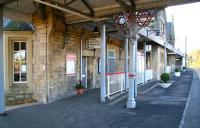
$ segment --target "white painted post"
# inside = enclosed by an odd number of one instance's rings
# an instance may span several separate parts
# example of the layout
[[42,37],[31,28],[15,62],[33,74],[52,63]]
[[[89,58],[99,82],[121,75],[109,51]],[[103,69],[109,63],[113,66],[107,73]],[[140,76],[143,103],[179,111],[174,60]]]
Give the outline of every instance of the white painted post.
[[85,61],[85,70],[84,68],[85,72],[85,78],[86,84],[85,82],[86,86],[84,87],[88,88],[88,83],[87,78],[88,80],[88,75],[87,71],[88,67],[87,68],[88,62],[86,61],[88,61],[86,56]]
[[[137,85],[138,81],[137,83],[138,71],[138,44],[137,39],[139,38],[137,34],[134,35],[136,35],[135,39],[136,37],[135,42],[135,48],[134,46],[135,50],[135,63],[134,61],[135,64],[134,71],[136,75],[135,80],[134,82],[136,83],[134,84],[135,86],[134,85],[135,88],[135,97],[137,97],[137,89],[138,85],[137,87],[138,83]],[[136,31],[137,30],[133,31],[136,32]],[[136,28],[137,28],[137,27],[136,26]]]
[[118,79],[120,79],[121,89],[121,94],[123,91],[123,85],[124,87],[123,82],[123,74],[118,74],[120,78]]
[[185,67],[189,66],[188,65],[187,60],[188,62],[188,60],[187,56],[188,58],[187,53],[187,36],[185,36],[185,53],[184,57],[185,61],[184,59],[185,63],[185,65],[183,61],[182,64],[184,64]]
[[83,68],[82,70],[83,66],[83,61],[82,56],[83,58],[82,54],[83,56],[82,52],[82,48],[83,36],[83,31],[81,34],[80,47],[80,80],[82,83],[82,74]]
[[144,42],[144,84],[146,81],[146,42]]
[[164,72],[167,72],[167,52],[166,48],[167,42],[165,40],[164,47]]
[[126,90],[125,81],[125,73],[123,73],[123,90],[127,91]]
[[128,92],[129,83],[128,74],[128,39],[126,36],[125,41],[125,46],[124,44],[125,48],[125,87]]
[[0,5],[0,115],[3,115],[5,111],[5,106],[4,91],[4,57],[3,53],[4,55],[3,50],[4,52],[3,48],[4,50],[3,41],[3,7],[4,6]]
[[107,96],[109,100],[110,97],[110,75],[108,75],[107,78]]
[[[130,78],[130,76],[129,77],[129,88],[128,99],[126,107],[129,108],[134,108],[136,107],[135,94],[135,80],[134,78]],[[130,75],[131,75],[135,74],[134,67],[135,69],[135,55],[136,51],[135,53],[136,47],[135,49],[136,45],[136,37],[134,37],[133,39],[132,37],[130,44],[129,42],[130,50],[130,56],[129,71]],[[133,36],[134,34],[132,30],[130,32],[130,36]]]
[[103,24],[101,30],[101,102],[105,103],[103,102],[105,102],[106,90],[106,29],[105,31],[106,27],[105,24]]

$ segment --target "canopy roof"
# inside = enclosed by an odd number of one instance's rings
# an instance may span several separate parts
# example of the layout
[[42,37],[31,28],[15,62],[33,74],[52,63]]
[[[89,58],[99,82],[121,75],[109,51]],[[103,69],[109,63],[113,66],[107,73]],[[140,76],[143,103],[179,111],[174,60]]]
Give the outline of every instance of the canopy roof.
[[[13,18],[17,18],[23,20],[31,20],[30,18],[33,13],[34,13],[37,8],[38,10],[38,3],[41,3],[54,8],[62,11],[65,12],[66,19],[66,23],[73,23],[87,21],[94,21],[103,20],[110,17],[111,15],[123,12],[123,11],[122,7],[126,8],[126,6],[121,6],[125,4],[127,5],[131,5],[132,0],[46,0],[45,2],[41,0],[0,0],[0,4],[4,4],[5,11],[4,15]],[[169,6],[184,4],[188,3],[199,2],[200,0],[135,0],[137,10],[150,9],[159,8],[163,8]],[[19,15],[24,15],[22,16]]]
[[[61,11],[63,12],[67,24],[80,23],[80,22],[93,21],[95,22],[105,20],[108,22],[111,20],[108,20],[114,16],[112,15],[118,14],[124,12],[125,9],[133,10],[134,6],[134,1],[135,1],[136,9],[137,10],[158,9],[162,9],[169,6],[192,3],[196,2],[200,2],[200,0],[5,0],[1,0],[0,5],[4,5],[4,16],[9,18],[13,20],[23,21],[27,22],[31,22],[32,20],[32,14],[37,10],[38,12],[38,10],[42,12],[42,8],[43,10],[45,6],[41,5],[45,5]],[[117,38],[121,38],[122,40],[122,33],[118,32],[112,35],[116,37]],[[93,28],[95,25],[94,23],[90,23],[89,27]],[[162,45],[160,40],[156,38],[156,42]],[[145,35],[141,30],[139,33],[144,36],[146,37],[146,33]],[[178,53],[178,51],[174,51],[173,47],[168,49],[170,49],[176,53]],[[110,29],[111,29],[112,32],[112,26]]]

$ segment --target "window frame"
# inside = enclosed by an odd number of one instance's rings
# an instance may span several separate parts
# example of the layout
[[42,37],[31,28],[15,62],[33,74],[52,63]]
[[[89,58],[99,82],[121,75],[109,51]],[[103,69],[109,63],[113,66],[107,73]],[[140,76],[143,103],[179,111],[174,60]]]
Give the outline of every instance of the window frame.
[[[12,41],[13,42],[12,57],[12,64],[13,62],[12,67],[13,67],[12,74],[12,79],[13,79],[12,83],[15,84],[24,84],[28,83],[28,52],[27,48],[28,50],[28,45],[27,41],[23,40],[17,40],[15,41],[16,40]],[[19,51],[21,56],[21,44],[24,43],[26,44],[25,57],[26,55],[25,59],[26,57],[25,61],[22,62],[25,62],[26,64],[26,81],[22,81],[21,78],[22,73],[21,70],[22,61],[21,60],[20,63],[19,78],[20,80],[19,81],[15,81],[14,78],[15,73],[14,69],[15,71],[14,67],[14,63],[16,62],[18,62],[14,60],[14,55],[17,51],[14,50],[14,48],[15,42],[18,42],[19,44]]]
[[[114,67],[114,73],[115,71],[115,50],[108,50],[107,53],[108,57],[107,55],[107,61],[108,63],[110,59],[113,60],[114,60],[114,65],[112,67]],[[108,55],[110,54],[109,53],[110,51],[113,52],[114,57],[113,55],[113,57]],[[107,68],[107,72],[110,72],[110,67],[108,65]],[[110,66],[111,66],[111,65],[110,64]],[[112,73],[113,73],[113,72],[112,71]]]

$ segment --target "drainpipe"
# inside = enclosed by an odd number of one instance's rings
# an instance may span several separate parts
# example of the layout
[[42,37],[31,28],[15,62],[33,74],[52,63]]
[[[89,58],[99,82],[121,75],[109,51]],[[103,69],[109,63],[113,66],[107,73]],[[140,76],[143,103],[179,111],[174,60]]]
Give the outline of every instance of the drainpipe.
[[46,19],[46,61],[45,68],[46,66],[45,70],[46,68],[45,72],[46,71],[45,75],[46,83],[46,103],[49,103],[49,87],[48,74],[48,19]]
[[105,103],[106,89],[106,28],[105,24],[103,24],[101,30],[101,99],[100,99],[102,103]]
[[4,66],[4,58],[3,53],[4,55],[3,50],[4,52],[3,41],[3,7],[4,6],[0,5],[0,61],[1,59],[0,64],[0,115],[3,115],[1,116],[5,115],[5,100],[4,96],[5,98],[4,91],[4,71],[5,73]]

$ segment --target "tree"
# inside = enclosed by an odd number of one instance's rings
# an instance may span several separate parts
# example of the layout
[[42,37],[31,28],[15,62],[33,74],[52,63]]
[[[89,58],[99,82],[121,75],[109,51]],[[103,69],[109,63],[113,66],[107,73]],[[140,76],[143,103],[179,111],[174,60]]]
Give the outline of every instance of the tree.
[[195,50],[189,53],[188,57],[188,61],[189,67],[194,68],[200,68],[200,48],[199,50]]

